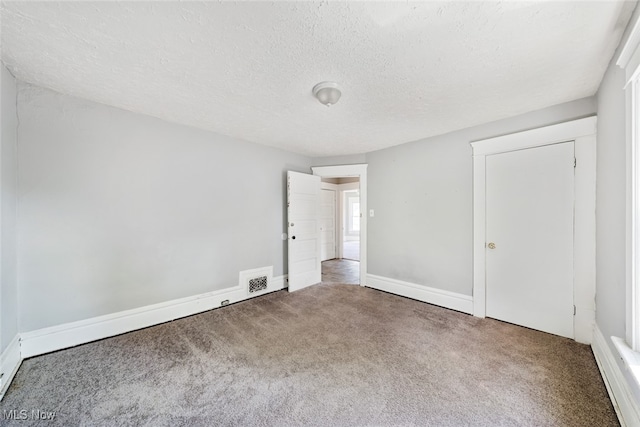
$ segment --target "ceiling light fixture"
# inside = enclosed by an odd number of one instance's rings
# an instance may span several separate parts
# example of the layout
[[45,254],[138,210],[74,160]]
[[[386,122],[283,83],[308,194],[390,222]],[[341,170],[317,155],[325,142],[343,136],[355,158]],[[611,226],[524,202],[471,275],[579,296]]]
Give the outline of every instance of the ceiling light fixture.
[[312,91],[314,96],[323,104],[329,107],[337,103],[341,96],[341,92],[338,87],[337,83],[325,81],[318,84],[314,86]]

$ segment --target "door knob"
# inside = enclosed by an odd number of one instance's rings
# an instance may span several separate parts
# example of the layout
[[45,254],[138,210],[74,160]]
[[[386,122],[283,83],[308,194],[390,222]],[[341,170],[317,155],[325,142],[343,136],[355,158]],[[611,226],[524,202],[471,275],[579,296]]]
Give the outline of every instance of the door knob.
[[496,247],[495,243],[491,242],[487,244],[487,247],[490,249],[495,249]]

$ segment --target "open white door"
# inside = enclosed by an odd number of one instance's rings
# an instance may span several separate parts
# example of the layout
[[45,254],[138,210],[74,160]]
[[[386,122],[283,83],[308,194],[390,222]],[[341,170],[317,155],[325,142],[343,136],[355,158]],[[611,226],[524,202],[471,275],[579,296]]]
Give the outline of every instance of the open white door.
[[321,178],[318,176],[288,171],[287,179],[288,217],[288,288],[290,292],[321,282],[321,236],[319,216],[320,210]]

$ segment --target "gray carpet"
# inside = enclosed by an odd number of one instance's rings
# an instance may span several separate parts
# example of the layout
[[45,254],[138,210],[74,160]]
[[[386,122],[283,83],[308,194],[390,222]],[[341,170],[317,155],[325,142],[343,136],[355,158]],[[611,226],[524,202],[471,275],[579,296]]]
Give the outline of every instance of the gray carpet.
[[216,425],[294,426],[304,425],[341,426],[387,425],[420,426],[612,426],[618,423],[589,347],[570,340],[489,319],[481,319],[359,286],[323,284],[290,294],[282,291],[191,317],[31,359],[24,362],[0,406],[0,412],[16,409],[58,411],[53,421],[38,423],[28,421],[2,424],[62,426],[85,425],[209,426]]

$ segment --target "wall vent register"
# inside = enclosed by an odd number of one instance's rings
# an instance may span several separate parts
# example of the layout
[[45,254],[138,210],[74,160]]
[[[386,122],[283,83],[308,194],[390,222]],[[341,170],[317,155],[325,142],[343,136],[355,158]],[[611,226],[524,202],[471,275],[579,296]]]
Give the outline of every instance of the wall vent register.
[[268,277],[266,276],[263,276],[259,277],[253,278],[249,280],[249,294],[253,293],[268,289],[267,288],[268,282]]
[[273,266],[269,266],[265,267],[257,268],[249,270],[241,271],[239,275],[239,288],[245,292],[247,297],[254,297],[271,291],[273,276]]

